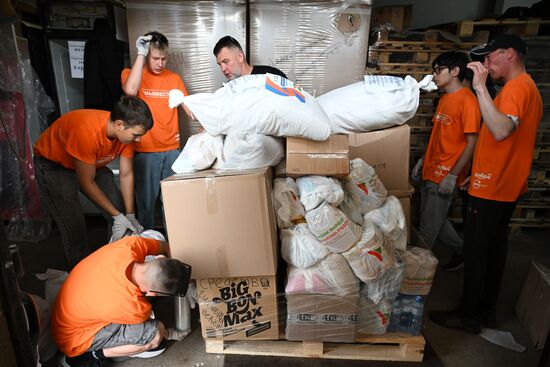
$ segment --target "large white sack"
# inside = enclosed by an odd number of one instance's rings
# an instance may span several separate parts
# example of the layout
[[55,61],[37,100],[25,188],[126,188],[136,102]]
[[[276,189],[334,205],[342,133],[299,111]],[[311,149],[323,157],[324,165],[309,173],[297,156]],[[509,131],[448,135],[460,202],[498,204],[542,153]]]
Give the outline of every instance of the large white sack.
[[396,256],[396,260],[393,266],[389,268],[379,276],[376,278],[364,283],[364,287],[362,287],[361,292],[375,303],[379,303],[383,299],[388,299],[393,300],[398,295],[405,272],[405,264],[399,257],[397,252],[395,252]]
[[323,202],[328,202],[328,203],[336,206],[340,205],[344,197],[344,193],[339,180],[331,177],[319,176],[304,176],[296,179],[296,183],[300,199],[307,212],[319,206]]
[[384,236],[374,224],[366,222],[363,226],[363,232],[360,240],[348,250],[342,253],[357,277],[363,282],[367,282],[377,277],[391,267],[395,262],[394,249],[384,243]]
[[171,167],[175,173],[187,173],[205,169],[211,167],[217,157],[222,156],[223,144],[223,140],[222,136],[213,136],[207,132],[202,132],[191,136],[188,140],[182,151]]
[[345,133],[360,133],[402,124],[414,116],[418,107],[420,86],[418,82],[410,76],[403,78],[388,76],[366,75],[362,81],[337,89],[319,96],[317,100],[326,113],[330,121],[332,134]]
[[355,158],[350,163],[350,174],[342,181],[345,197],[340,207],[355,223],[362,224],[363,220],[362,216],[369,211],[377,208],[384,203],[387,196],[387,191],[373,168],[360,158]]
[[329,255],[330,253],[326,247],[309,231],[307,224],[303,223],[292,227],[280,230],[281,248],[281,257],[289,264],[299,268],[306,268],[314,265]]
[[283,137],[283,136],[302,137],[312,140],[322,141],[327,139],[330,134],[330,125],[326,114],[313,97],[292,82],[280,76],[271,74],[257,74],[240,77],[224,84],[224,86],[213,93],[200,93],[184,97],[183,103],[188,107],[209,133],[216,135],[239,131]]
[[437,266],[438,260],[430,250],[412,246],[402,253],[403,260],[405,264],[405,273],[401,285],[400,293],[411,295],[426,295],[430,292]]
[[387,331],[390,321],[392,309],[392,300],[386,299],[382,300],[378,303],[374,303],[369,298],[364,297],[362,293],[359,302],[359,307],[357,328],[357,332],[361,334],[383,334]]
[[284,157],[284,150],[281,138],[258,134],[238,132],[236,133],[230,133],[225,136],[222,155],[215,163],[213,168],[222,170],[233,169],[241,170],[250,169],[254,169],[277,165]]
[[393,196],[389,196],[382,206],[365,214],[364,218],[364,222],[373,222],[384,234],[384,239],[387,244],[397,250],[405,251],[407,243],[407,231],[405,218],[402,206],[398,199]]
[[345,259],[339,254],[331,254],[317,264],[306,269],[302,269],[288,265],[287,283],[285,289],[286,294],[297,293],[302,293],[327,294],[343,296],[352,294],[356,294],[359,290],[359,281],[355,276]]
[[274,188],[273,192],[274,200],[274,205],[276,214],[277,222],[279,228],[286,228],[301,223],[305,223],[305,210],[301,202],[299,201],[296,184],[293,178],[288,177],[286,178],[278,178],[274,179]]
[[326,202],[325,202],[318,207],[306,213],[306,221],[311,232],[333,253],[340,253],[347,250],[355,244],[360,239],[361,233],[361,227],[349,219],[342,211]]

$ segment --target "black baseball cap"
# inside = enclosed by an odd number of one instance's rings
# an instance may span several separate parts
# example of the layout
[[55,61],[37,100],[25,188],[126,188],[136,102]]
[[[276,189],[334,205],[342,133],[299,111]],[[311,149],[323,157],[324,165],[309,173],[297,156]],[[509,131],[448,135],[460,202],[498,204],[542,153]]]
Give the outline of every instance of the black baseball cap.
[[484,56],[496,50],[501,49],[505,49],[512,48],[524,55],[527,54],[527,47],[524,41],[518,36],[514,34],[502,34],[498,35],[485,44],[474,48],[470,52],[472,59],[476,56]]

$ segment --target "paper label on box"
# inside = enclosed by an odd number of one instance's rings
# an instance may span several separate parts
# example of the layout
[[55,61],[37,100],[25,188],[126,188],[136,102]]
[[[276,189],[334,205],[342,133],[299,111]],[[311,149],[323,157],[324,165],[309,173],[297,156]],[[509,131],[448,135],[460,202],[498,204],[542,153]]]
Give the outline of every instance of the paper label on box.
[[357,314],[337,313],[301,313],[293,314],[289,312],[287,316],[287,323],[292,324],[324,325],[355,325],[357,322]]

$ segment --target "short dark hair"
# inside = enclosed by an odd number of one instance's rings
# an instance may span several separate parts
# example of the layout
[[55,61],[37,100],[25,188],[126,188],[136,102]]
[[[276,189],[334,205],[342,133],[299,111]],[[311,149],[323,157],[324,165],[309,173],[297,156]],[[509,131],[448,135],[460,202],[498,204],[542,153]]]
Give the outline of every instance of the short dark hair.
[[150,47],[157,49],[163,52],[167,51],[169,47],[169,43],[167,38],[161,33],[156,31],[152,31],[147,33],[146,32],[145,36],[152,36],[151,40],[150,41]]
[[244,52],[239,42],[231,36],[227,35],[218,40],[218,41],[215,46],[213,51],[213,55],[217,57],[221,50],[226,47],[229,48],[235,48],[239,49],[244,55]]
[[465,79],[471,79],[472,72],[467,67],[467,65],[470,61],[468,56],[466,53],[458,51],[448,51],[437,56],[432,63],[432,67],[435,68],[435,66],[448,66],[451,71],[454,67],[458,67],[460,69],[458,77],[462,82]]
[[176,259],[160,257],[156,259],[159,272],[155,281],[159,281],[157,285],[160,291],[177,295],[184,296],[187,292],[191,276],[191,266]]
[[111,114],[111,119],[113,122],[117,120],[123,121],[125,129],[137,126],[142,126],[147,131],[153,127],[153,119],[152,114],[147,104],[140,98],[133,96],[127,96],[123,95],[114,105]]

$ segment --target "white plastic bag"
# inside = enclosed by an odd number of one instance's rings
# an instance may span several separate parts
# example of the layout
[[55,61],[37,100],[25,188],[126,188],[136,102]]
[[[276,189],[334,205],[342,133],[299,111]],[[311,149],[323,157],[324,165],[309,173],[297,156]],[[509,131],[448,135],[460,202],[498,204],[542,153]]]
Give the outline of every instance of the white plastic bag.
[[358,317],[357,332],[361,334],[383,334],[387,331],[390,321],[392,309],[392,301],[387,299],[382,300],[378,303],[374,303],[368,298],[361,295],[359,302],[359,310]]
[[293,178],[288,177],[286,178],[278,178],[274,179],[274,188],[273,192],[274,198],[274,204],[277,220],[278,228],[286,228],[301,223],[305,223],[305,210],[298,197],[296,184]]
[[336,206],[340,205],[344,197],[344,193],[340,183],[337,179],[331,177],[319,176],[304,176],[296,179],[296,183],[300,200],[304,206],[306,211],[309,211],[319,206],[322,202],[326,201],[328,203]]
[[393,300],[399,293],[405,270],[405,265],[398,255],[399,252],[395,251],[396,260],[393,266],[392,266],[382,273],[376,278],[364,283],[364,286],[361,291],[365,297],[370,298],[374,303],[378,303],[383,299],[388,299]]
[[361,233],[361,227],[356,224],[352,221],[341,211],[337,208],[325,202],[317,208],[306,213],[306,221],[311,232],[333,253],[340,253],[347,250],[355,244],[360,239]]
[[393,248],[397,250],[405,251],[407,243],[407,231],[405,218],[402,206],[398,199],[393,196],[389,196],[382,206],[365,214],[364,218],[364,222],[373,222],[384,234],[384,241]]
[[284,150],[281,138],[258,134],[237,132],[239,133],[231,133],[225,136],[223,147],[223,153],[214,164],[213,168],[222,170],[235,169],[239,170],[254,169],[277,165],[284,157]]
[[312,140],[322,141],[328,139],[330,132],[330,126],[327,116],[314,98],[290,81],[277,75],[269,74],[248,75],[230,81],[213,93],[199,93],[185,97],[183,101],[208,132],[214,135],[227,134],[238,131],[282,137],[285,136],[302,137]]
[[418,247],[408,247],[406,251],[402,253],[402,257],[405,264],[405,274],[401,284],[400,293],[410,295],[426,295],[430,292],[438,262],[437,258],[433,254],[430,250],[425,249]]
[[173,164],[171,169],[176,173],[187,173],[209,168],[213,164],[217,157],[222,156],[223,144],[223,140],[222,136],[213,136],[205,131],[191,136],[180,154]]
[[331,254],[316,265],[303,269],[297,268],[290,265],[288,267],[287,283],[284,291],[289,294],[294,293],[315,293],[336,295],[343,296],[352,294],[356,294],[359,290],[359,282],[353,273],[345,259],[339,254]]
[[402,124],[414,116],[418,107],[419,101],[419,84],[412,76],[407,76],[403,79],[398,77],[386,76],[370,76],[366,75],[364,80],[332,91],[321,95],[317,100],[326,113],[330,121],[332,134],[342,133],[346,134],[353,133],[360,133]]
[[307,224],[303,223],[286,229],[281,229],[280,233],[281,247],[281,257],[289,264],[299,268],[306,268],[314,265],[329,255],[330,253],[326,247],[309,231]]

